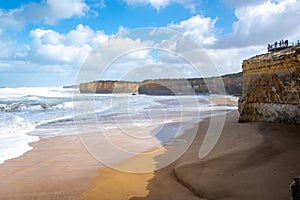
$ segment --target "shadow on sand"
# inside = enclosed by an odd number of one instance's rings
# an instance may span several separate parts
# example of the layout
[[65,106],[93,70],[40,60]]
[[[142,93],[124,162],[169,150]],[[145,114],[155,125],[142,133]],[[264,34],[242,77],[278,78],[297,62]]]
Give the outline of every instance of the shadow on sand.
[[[288,189],[293,177],[298,176],[300,169],[300,141],[299,126],[278,124],[262,123],[245,123],[241,124],[237,123],[238,115],[236,111],[227,114],[225,124],[221,137],[214,149],[207,157],[202,160],[198,159],[198,152],[208,127],[210,119],[209,118],[199,123],[197,135],[192,144],[182,156],[168,166],[159,170],[155,171],[152,179],[148,181],[147,189],[149,192],[147,196],[143,197],[134,197],[130,200],[159,199],[209,199],[271,199],[275,200],[289,199]],[[158,166],[161,161],[165,159],[164,155],[159,155],[154,158],[153,162]],[[177,139],[184,140],[186,135],[194,130],[188,130],[186,134]],[[168,154],[171,148],[179,148],[171,145],[164,154]]]

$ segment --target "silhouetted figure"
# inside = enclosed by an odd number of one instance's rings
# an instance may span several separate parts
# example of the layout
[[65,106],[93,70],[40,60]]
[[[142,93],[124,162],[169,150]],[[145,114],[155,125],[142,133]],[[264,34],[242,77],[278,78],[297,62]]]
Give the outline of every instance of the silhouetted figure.
[[[269,51],[267,52],[275,52],[289,47],[289,41],[287,40],[282,40],[284,39],[277,41],[276,41],[272,44],[268,44],[267,50]],[[297,45],[299,45],[300,44],[300,40],[296,41],[298,42]],[[294,46],[294,43],[291,43],[291,46]]]
[[268,49],[267,47],[268,51],[268,52],[272,51],[272,47],[269,43],[268,45]]
[[299,183],[300,178],[298,177],[293,179],[294,180],[292,184],[290,185],[290,189],[289,191],[293,199],[294,200],[300,200],[300,181]]

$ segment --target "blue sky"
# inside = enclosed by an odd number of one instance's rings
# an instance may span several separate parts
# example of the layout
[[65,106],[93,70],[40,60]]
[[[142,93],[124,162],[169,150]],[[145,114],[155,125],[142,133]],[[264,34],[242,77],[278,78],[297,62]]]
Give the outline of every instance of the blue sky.
[[[296,41],[300,39],[300,28],[298,20],[300,16],[300,0],[256,0],[250,1],[228,0],[84,0],[11,0],[9,1],[0,1],[0,87],[54,86],[70,85],[76,83],[76,77],[82,65],[93,50],[100,46],[106,46],[113,37],[122,32],[138,28],[150,27],[167,28],[177,31],[194,41],[205,49],[208,55],[216,67],[219,74],[233,73],[241,71],[242,60],[266,51],[267,44],[283,39],[287,39],[291,41]],[[148,60],[151,64],[151,53],[140,52],[139,59]],[[109,50],[115,53],[126,45],[124,40]],[[114,70],[119,74],[126,70],[120,66],[114,66]],[[137,40],[133,43],[138,47],[143,46],[141,41],[138,45]],[[111,78],[116,77],[112,73]]]

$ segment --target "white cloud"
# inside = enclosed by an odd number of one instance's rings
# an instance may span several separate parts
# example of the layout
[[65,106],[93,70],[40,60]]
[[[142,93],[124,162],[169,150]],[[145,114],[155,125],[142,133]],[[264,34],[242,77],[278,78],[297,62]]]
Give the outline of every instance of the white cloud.
[[64,40],[66,45],[77,46],[81,46],[87,44],[93,48],[94,48],[97,46],[101,43],[105,42],[108,38],[107,34],[106,36],[102,31],[95,31],[90,28],[90,27],[79,24],[75,30],[71,30],[65,37]]
[[26,55],[27,49],[28,48],[25,44],[19,43],[17,41],[5,34],[2,34],[1,29],[0,31],[0,61],[3,60],[18,59],[18,58]]
[[15,55],[17,45],[15,41],[14,41],[9,38],[1,37],[1,34],[0,37],[0,59],[4,59],[13,58]]
[[47,0],[40,3],[31,3],[23,5],[19,8],[13,9],[7,11],[0,10],[0,22],[3,28],[7,28],[20,29],[25,25],[29,23],[43,23],[51,25],[55,24],[56,22],[60,20],[78,16],[84,16],[89,9],[89,7],[85,4],[83,0]]
[[[201,75],[207,77],[212,76],[216,76],[228,73],[235,73],[241,71],[241,64],[243,60],[259,53],[262,53],[266,51],[265,46],[251,46],[233,48],[227,49],[219,47],[211,48],[210,47],[215,44],[218,38],[219,31],[215,26],[217,19],[208,18],[197,15],[175,24],[174,23],[167,26],[178,31],[185,36],[191,39],[189,40],[180,37],[171,37],[167,40],[163,41],[158,47],[170,50],[196,64],[197,69]],[[171,55],[166,54],[162,56],[160,52],[160,60],[175,67],[177,62],[182,69],[184,64],[175,57]],[[191,73],[191,77],[197,77],[196,73]],[[206,48],[201,50],[201,47],[196,45],[197,44]],[[187,71],[192,72],[192,70]]]
[[6,69],[10,67],[10,64],[7,63],[0,60],[0,71]]
[[237,18],[237,22],[233,23],[233,32],[221,38],[216,42],[215,46],[216,48],[223,47],[221,48],[235,47],[267,45],[267,44],[281,39],[292,39],[300,36],[300,28],[299,24],[300,14],[300,1],[294,0],[281,0],[283,1],[273,2],[269,1],[261,4],[255,5],[251,5],[239,7],[235,10],[235,14]]
[[70,18],[76,16],[83,16],[88,9],[88,7],[84,2],[83,0],[47,0],[45,7],[46,13],[42,13],[44,16],[45,23],[49,24],[53,24],[59,21],[57,20]]
[[23,25],[24,24],[23,20],[17,20],[15,16],[14,17],[14,13],[17,11],[13,11],[5,12],[0,9],[0,23],[2,27],[0,28],[4,29],[9,28],[20,29]]
[[107,35],[100,31],[95,31],[86,26],[79,24],[76,29],[71,31],[65,35],[51,30],[35,29],[31,31],[30,35],[32,38],[32,42],[30,46],[30,51],[27,57],[32,61],[44,64],[72,64],[77,66],[84,61],[84,60],[89,54],[93,49],[108,39]]
[[217,70],[218,70],[219,75],[231,73],[234,73],[242,71],[242,63],[244,59],[249,58],[253,56],[258,54],[263,53],[266,51],[265,47],[245,47],[243,48],[219,49],[206,49],[207,54],[215,65]]
[[124,36],[117,36],[110,39],[100,45],[96,50],[91,53],[85,62],[81,69],[80,75],[77,80],[78,83],[94,80],[103,79],[119,79],[123,78],[123,76],[136,67],[141,65],[143,63],[148,63],[152,61],[149,55],[149,51],[146,48],[153,45],[150,41],[143,41],[140,39],[134,39]]
[[[220,30],[216,26],[217,19],[213,19],[197,15],[188,19],[175,24],[170,24],[168,27],[172,28],[180,32],[206,48],[206,52],[215,64],[219,74],[238,72],[241,71],[241,64],[243,60],[250,57],[261,53],[265,53],[267,44],[282,39],[288,39],[292,40],[300,37],[300,26],[298,26],[298,20],[300,17],[300,2],[296,0],[287,0],[269,1],[271,0],[245,2],[232,0],[227,0],[236,5],[235,14],[238,20],[233,23],[233,32],[227,35],[223,36],[220,35]],[[176,49],[176,42],[171,42],[171,40],[164,43],[172,45]],[[187,46],[186,52],[189,48]]]
[[218,31],[215,26],[217,19],[212,19],[208,17],[207,18],[199,15],[197,15],[188,19],[175,24],[173,23],[168,25],[168,27],[178,31],[180,32],[191,39],[195,41],[199,44],[205,45],[208,44],[213,44],[216,39],[216,35]]
[[127,4],[132,5],[142,5],[149,4],[153,7],[159,10],[161,8],[163,8],[170,4],[170,0],[124,0]]
[[[167,52],[172,52],[173,55],[163,54],[159,53],[159,58],[163,61],[168,63],[168,65],[172,65],[176,67],[174,64],[178,62],[180,63],[182,68],[181,71],[185,70],[186,63],[191,63],[195,70],[191,69],[187,70],[192,73],[190,74],[194,77],[201,76],[194,73],[193,71],[198,71],[201,75],[206,77],[218,75],[215,69],[213,64],[207,55],[204,49],[194,40],[187,37],[183,34],[175,31],[167,30],[162,29],[157,31],[151,34],[157,34],[158,37],[165,38],[169,38],[163,40],[158,44],[155,47],[159,49],[162,49]],[[186,72],[183,74],[187,74]]]
[[193,0],[122,0],[125,2],[129,5],[148,5],[146,4],[150,5],[156,9],[159,10],[162,8],[164,8],[171,4],[180,4],[189,9],[192,11],[194,11],[196,7],[199,3],[199,1]]

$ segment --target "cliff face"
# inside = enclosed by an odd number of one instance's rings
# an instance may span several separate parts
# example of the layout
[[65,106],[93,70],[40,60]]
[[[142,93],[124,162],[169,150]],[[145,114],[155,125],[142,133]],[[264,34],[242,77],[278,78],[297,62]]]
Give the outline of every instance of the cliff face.
[[242,91],[242,73],[238,73],[236,74],[232,74],[218,77],[204,78],[206,79],[201,78],[187,79],[188,80],[182,79],[174,79],[152,80],[147,80],[141,83],[139,89],[139,94],[156,95],[163,95],[186,94],[209,94],[207,93],[216,94],[223,94],[225,89],[225,94],[236,95],[240,95]]
[[214,77],[202,79],[196,78],[198,79],[187,79],[190,83],[196,94],[203,93],[220,94],[224,93],[224,89],[226,94],[233,95],[241,95],[242,91],[242,73],[237,73],[235,74],[231,74],[218,77]]
[[156,95],[167,95],[187,94],[192,94],[195,92],[194,91],[190,84],[187,80],[183,79],[162,79],[160,80],[147,80],[141,83],[139,88],[138,90],[139,94]]
[[295,124],[300,124],[300,46],[296,47],[293,47],[280,51],[256,56],[247,60],[243,60],[243,94],[239,101],[240,122],[254,121],[258,121],[281,122]]
[[142,82],[111,81],[97,81],[86,83],[81,83],[79,86],[81,94],[82,93],[135,93],[151,95],[172,95],[183,94],[187,95],[194,94],[205,94],[209,93],[214,94],[224,94],[224,86],[226,94],[235,95],[240,95],[242,91],[242,73],[238,73],[217,77],[206,78],[182,79],[168,79],[146,80]]
[[95,81],[93,82],[86,83],[82,83],[79,85],[80,91],[80,93],[103,93],[101,94],[110,93],[137,93],[139,84],[135,82],[117,81]]

